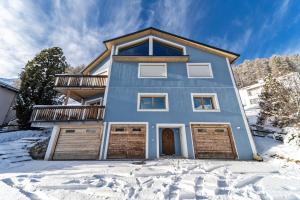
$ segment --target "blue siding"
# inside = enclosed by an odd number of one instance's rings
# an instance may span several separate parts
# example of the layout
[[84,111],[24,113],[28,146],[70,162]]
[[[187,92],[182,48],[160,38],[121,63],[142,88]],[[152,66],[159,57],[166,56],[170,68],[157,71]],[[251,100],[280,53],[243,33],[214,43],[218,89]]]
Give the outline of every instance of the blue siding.
[[109,62],[109,56],[106,58],[91,70],[90,74],[97,74],[103,70],[108,68],[109,64],[108,66]]
[[[106,107],[105,122],[149,122],[149,158],[156,158],[157,152],[156,123],[170,123],[185,124],[186,137],[188,148],[188,154],[189,158],[193,158],[192,140],[190,128],[190,122],[227,122],[231,124],[232,130],[238,153],[239,159],[252,159],[252,151],[242,116],[233,86],[225,58],[211,54],[202,51],[191,47],[187,47],[187,54],[191,56],[189,62],[206,62],[211,63],[214,77],[213,79],[187,79],[186,63],[168,63],[168,79],[138,79],[138,63],[129,63],[113,62],[111,71],[111,75]],[[137,112],[137,94],[143,92],[153,93],[157,92],[168,93],[169,101],[169,112]],[[217,93],[218,99],[220,106],[220,112],[193,112],[192,108],[191,93]]]

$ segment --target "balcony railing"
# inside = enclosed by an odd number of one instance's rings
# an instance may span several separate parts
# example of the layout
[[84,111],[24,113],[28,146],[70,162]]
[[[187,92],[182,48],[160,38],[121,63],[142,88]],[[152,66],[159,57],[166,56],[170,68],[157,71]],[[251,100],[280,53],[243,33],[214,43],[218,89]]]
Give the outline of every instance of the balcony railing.
[[56,106],[36,106],[33,108],[33,112],[31,116],[31,122],[53,122],[84,121],[99,121],[103,120],[104,108],[104,106],[87,106],[83,105],[75,106],[62,106],[58,106],[54,105]]
[[62,74],[58,74],[54,76],[56,76],[56,79],[54,87],[78,87],[97,88],[103,88],[106,86],[107,76],[105,75],[76,75]]

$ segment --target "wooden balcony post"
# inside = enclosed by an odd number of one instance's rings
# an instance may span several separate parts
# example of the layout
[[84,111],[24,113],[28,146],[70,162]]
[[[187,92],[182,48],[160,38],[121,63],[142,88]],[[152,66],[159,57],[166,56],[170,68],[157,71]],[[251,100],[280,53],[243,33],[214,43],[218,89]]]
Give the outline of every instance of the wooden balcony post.
[[80,86],[82,86],[83,81],[83,77],[80,77]]
[[85,120],[86,110],[86,108],[84,108],[83,111],[82,120]]
[[54,112],[53,121],[55,121],[57,116],[57,109],[55,109]]
[[59,78],[60,77],[56,77],[55,82],[55,84],[53,85],[57,86]]
[[70,85],[71,77],[69,75],[67,85],[68,87]]
[[38,115],[39,110],[37,110],[34,117],[34,120],[35,122]]
[[67,94],[65,97],[64,101],[64,105],[67,105],[70,95],[70,89],[69,91],[68,89]]

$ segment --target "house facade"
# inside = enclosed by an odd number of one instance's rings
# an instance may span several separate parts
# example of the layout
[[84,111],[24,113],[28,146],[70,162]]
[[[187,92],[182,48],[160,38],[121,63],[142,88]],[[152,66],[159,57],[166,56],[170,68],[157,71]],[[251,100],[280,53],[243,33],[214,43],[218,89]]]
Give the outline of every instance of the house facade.
[[[262,92],[264,85],[265,84],[263,80],[260,80],[256,83],[239,89],[241,100],[245,110],[252,109],[259,109],[259,106],[260,96]],[[277,77],[276,80],[278,81],[286,87],[292,90],[297,90],[299,89],[300,81],[300,76],[299,72],[290,72],[290,73]]]
[[56,90],[81,102],[81,106],[38,106],[34,108],[32,119],[32,126],[54,126],[45,159],[155,159],[166,156],[173,156],[185,158],[212,158],[250,160],[257,153],[235,84],[230,65],[238,56],[237,54],[191,40],[153,28],[148,28],[140,31],[109,40],[103,42],[107,49],[82,71],[82,75],[57,75],[55,86]]
[[0,126],[3,126],[8,124],[11,120],[15,120],[16,118],[16,113],[14,109],[16,94],[17,96],[18,91],[17,89],[1,81],[0,82],[0,122]]
[[264,83],[261,79],[259,82],[249,86],[239,89],[239,91],[242,103],[245,109],[254,109],[259,108],[259,97],[261,93],[263,88]]

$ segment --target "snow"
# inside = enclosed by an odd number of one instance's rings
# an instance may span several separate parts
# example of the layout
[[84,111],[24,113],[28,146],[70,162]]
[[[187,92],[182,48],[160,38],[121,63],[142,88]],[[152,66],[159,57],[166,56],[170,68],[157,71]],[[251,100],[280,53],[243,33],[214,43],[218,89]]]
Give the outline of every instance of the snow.
[[255,108],[248,108],[250,109],[246,109],[245,112],[246,115],[248,119],[249,124],[252,125],[256,124],[258,115],[260,111],[259,109]]
[[[81,199],[236,199],[300,199],[300,165],[290,159],[298,159],[299,150],[294,146],[280,143],[270,138],[264,137],[254,137],[259,152],[264,158],[265,162],[246,161],[202,160],[176,159],[164,159],[142,162],[124,161],[40,161],[34,160],[18,162],[11,162],[5,165],[0,164],[0,199],[70,199],[74,200]],[[22,153],[26,152],[26,146],[31,145],[42,135],[20,138],[0,143],[1,154],[5,155],[12,151]],[[6,158],[6,163],[15,159]],[[275,158],[274,154],[282,155]]]

